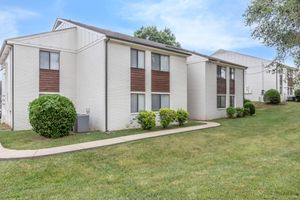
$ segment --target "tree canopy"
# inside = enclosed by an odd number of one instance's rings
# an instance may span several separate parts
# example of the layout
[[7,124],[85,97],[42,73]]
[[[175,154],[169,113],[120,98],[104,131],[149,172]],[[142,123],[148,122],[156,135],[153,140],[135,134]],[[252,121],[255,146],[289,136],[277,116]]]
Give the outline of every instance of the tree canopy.
[[265,45],[270,47],[274,47],[277,51],[277,56],[272,63],[273,65],[277,65],[282,62],[289,57],[293,57],[295,65],[299,68],[300,66],[300,0],[252,0],[245,13],[244,12],[245,21],[246,25],[253,28],[252,33],[252,37],[261,41]]
[[176,41],[176,37],[175,36],[169,28],[166,28],[162,30],[158,30],[156,26],[150,26],[146,27],[142,27],[136,31],[134,32],[134,36],[136,37],[145,39],[161,43],[177,47],[179,47],[181,46],[179,42]]

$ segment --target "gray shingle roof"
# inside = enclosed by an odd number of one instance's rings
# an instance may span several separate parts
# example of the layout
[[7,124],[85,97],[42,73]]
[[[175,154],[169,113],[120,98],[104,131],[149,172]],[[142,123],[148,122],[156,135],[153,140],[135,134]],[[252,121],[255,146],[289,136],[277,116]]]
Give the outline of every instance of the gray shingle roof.
[[90,30],[101,33],[105,35],[110,38],[134,43],[148,46],[162,49],[170,51],[187,55],[191,55],[191,53],[182,48],[174,47],[170,45],[163,44],[161,43],[155,42],[148,40],[135,37],[120,33],[108,30],[93,26],[78,22],[61,18],[60,19],[62,20],[73,24]]

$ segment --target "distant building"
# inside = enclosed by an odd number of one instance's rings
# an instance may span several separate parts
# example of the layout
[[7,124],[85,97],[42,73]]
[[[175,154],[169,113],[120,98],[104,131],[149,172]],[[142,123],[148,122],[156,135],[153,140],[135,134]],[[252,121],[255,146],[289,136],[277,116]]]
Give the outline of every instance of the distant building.
[[276,69],[274,73],[271,69],[265,67],[271,63],[271,61],[265,59],[243,54],[231,51],[221,49],[215,52],[212,56],[221,59],[238,64],[246,66],[247,68],[245,75],[245,98],[249,99],[253,101],[263,101],[264,92],[270,89],[276,89],[280,92],[283,101],[287,100],[294,96],[293,80],[298,69],[289,66],[281,71],[276,71]]

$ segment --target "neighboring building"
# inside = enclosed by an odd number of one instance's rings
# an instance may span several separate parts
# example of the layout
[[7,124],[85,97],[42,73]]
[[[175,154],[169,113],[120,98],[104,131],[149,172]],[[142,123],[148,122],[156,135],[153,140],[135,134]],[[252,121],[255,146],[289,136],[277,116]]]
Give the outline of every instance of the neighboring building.
[[[243,107],[243,67],[195,53],[179,48],[110,31],[65,19],[57,19],[52,31],[43,33],[10,39],[5,41],[0,52],[0,65],[2,66],[3,76],[2,89],[3,87],[2,117],[1,122],[6,123],[15,130],[31,129],[28,117],[28,104],[40,95],[51,94],[60,94],[72,100],[78,113],[90,115],[90,130],[108,131],[136,127],[137,123],[136,118],[138,112],[142,110],[158,111],[161,107],[168,107],[174,109],[188,109],[188,80],[189,78],[189,91],[195,90],[195,94],[189,93],[189,99],[192,117],[196,115],[195,119],[211,119],[226,116],[224,108],[232,104],[239,107]],[[188,70],[187,60],[189,56],[189,69],[195,70],[195,74],[187,74]],[[204,59],[198,64],[190,63],[194,59]],[[233,79],[229,78],[231,70],[229,66],[234,69]],[[205,87],[205,92],[197,91],[197,87]],[[196,76],[204,77],[199,84]],[[223,66],[228,67],[223,81],[224,70]],[[196,102],[199,96],[207,100]],[[195,112],[191,110],[194,106],[200,108]],[[217,87],[222,89],[217,94]]]
[[269,68],[265,68],[271,63],[271,61],[264,59],[238,53],[226,50],[219,50],[212,55],[213,57],[225,60],[237,64],[246,66],[247,68],[245,76],[245,98],[249,99],[253,101],[263,101],[264,92],[270,89],[276,89],[280,92],[283,101],[287,100],[294,96],[293,79],[298,69],[288,66],[280,71],[278,70],[273,70]]
[[188,110],[192,119],[203,120],[209,120],[217,118],[226,117],[226,108],[230,106],[237,107],[243,107],[244,103],[244,71],[246,67],[219,59],[197,53],[193,53],[193,55],[188,58]]
[[0,53],[0,63],[3,67],[3,94],[5,94],[3,105],[2,121],[10,126],[15,130],[30,129],[31,127],[28,118],[28,104],[33,100],[43,94],[60,94],[72,99],[78,113],[86,113],[90,115],[90,130],[113,130],[122,129],[134,126],[136,113],[141,110],[152,110],[157,111],[161,107],[180,108],[187,109],[187,69],[186,58],[191,54],[186,51],[158,43],[133,37],[68,20],[57,19],[52,31],[43,33],[6,40]]

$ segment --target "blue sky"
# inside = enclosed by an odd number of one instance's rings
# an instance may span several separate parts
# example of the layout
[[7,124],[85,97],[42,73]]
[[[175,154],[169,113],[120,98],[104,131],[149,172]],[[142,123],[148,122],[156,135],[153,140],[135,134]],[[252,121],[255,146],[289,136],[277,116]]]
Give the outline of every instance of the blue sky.
[[84,0],[21,0],[0,0],[0,42],[7,38],[41,32],[50,31],[56,18],[60,17],[82,22],[120,32],[132,35],[135,30],[142,26],[154,25],[160,28],[169,27],[175,34],[178,40],[184,48],[195,50],[208,55],[221,48],[236,51],[243,53],[268,59],[272,59],[275,55],[275,50],[265,47],[257,41],[252,39],[250,29],[244,25],[242,15],[250,1],[248,0],[163,0],[159,1],[155,0],[104,0],[100,1]]

